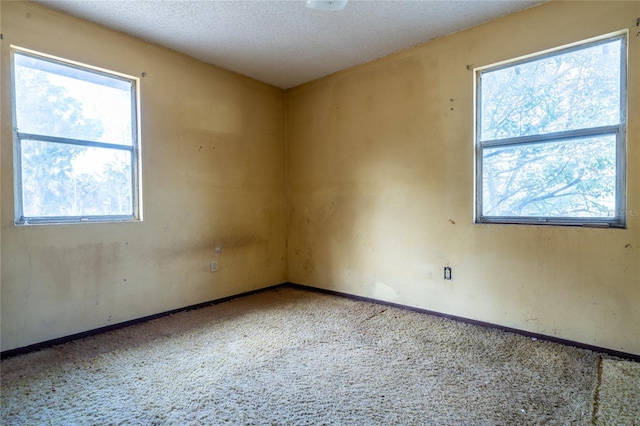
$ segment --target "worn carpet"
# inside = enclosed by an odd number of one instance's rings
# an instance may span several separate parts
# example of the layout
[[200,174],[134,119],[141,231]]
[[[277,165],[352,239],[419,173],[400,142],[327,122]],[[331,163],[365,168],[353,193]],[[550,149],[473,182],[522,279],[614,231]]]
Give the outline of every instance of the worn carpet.
[[[281,288],[178,314],[1,361],[1,423],[5,425],[71,424],[108,425],[202,425],[225,424],[260,425],[461,425],[632,424],[638,413],[604,401],[628,398],[621,406],[637,400],[633,380],[638,380],[637,364],[605,359],[598,353],[401,309],[293,288]],[[623,380],[609,380],[616,375]]]
[[640,425],[640,363],[625,361],[604,359],[601,364],[601,379],[596,402],[597,408],[596,425]]

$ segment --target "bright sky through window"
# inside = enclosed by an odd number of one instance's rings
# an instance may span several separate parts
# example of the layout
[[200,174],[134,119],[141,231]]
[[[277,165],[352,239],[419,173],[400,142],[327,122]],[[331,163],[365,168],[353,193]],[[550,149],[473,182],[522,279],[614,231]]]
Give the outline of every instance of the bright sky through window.
[[16,146],[20,160],[16,169],[18,185],[16,208],[17,223],[84,221],[91,220],[124,220],[137,218],[137,135],[134,80],[16,50],[13,54],[16,133]]
[[516,223],[592,224],[624,226],[625,191],[624,186],[625,124],[625,37],[620,35],[478,71],[477,114],[477,204],[476,218],[478,222]]

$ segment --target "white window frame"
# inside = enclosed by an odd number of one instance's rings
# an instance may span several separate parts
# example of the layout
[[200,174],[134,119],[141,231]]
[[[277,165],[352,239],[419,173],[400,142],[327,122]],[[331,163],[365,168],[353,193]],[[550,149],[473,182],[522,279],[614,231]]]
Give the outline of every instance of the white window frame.
[[[14,145],[14,208],[16,225],[58,224],[142,221],[141,172],[140,131],[139,108],[139,79],[133,76],[101,68],[16,46],[11,45],[11,74],[12,106]],[[131,84],[131,101],[132,141],[131,145],[126,145],[60,137],[42,134],[21,133],[17,126],[14,56],[16,53],[27,56],[96,74],[104,77],[126,81]],[[29,140],[62,144],[102,148],[129,152],[131,156],[131,179],[132,213],[125,215],[50,216],[38,217],[25,217],[24,213],[21,150],[23,140]]]
[[[603,227],[626,228],[626,132],[627,98],[627,51],[628,31],[624,30],[518,58],[474,69],[475,138],[475,223],[493,224],[562,225],[593,227]],[[580,129],[541,134],[482,141],[481,136],[482,111],[481,106],[481,77],[484,72],[507,68],[557,55],[580,50],[600,44],[609,42],[617,39],[621,40],[620,97],[620,122],[616,125]],[[490,148],[534,144],[597,136],[616,135],[616,185],[615,215],[611,217],[578,217],[490,216],[483,215],[483,149]]]

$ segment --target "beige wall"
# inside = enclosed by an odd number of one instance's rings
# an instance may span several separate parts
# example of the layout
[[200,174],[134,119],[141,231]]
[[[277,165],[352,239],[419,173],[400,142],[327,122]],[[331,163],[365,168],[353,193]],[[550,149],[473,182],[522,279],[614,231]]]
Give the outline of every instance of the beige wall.
[[[281,90],[202,63],[182,55],[33,4],[2,1],[2,128],[1,287],[2,351],[287,281],[286,280],[284,192],[284,104]],[[9,48],[11,44],[140,77],[141,93],[142,166],[144,221],[140,223],[96,224],[15,227],[13,223],[13,186]],[[209,260],[218,259],[219,273],[209,273]]]
[[[251,80],[124,35],[27,3],[2,2],[0,9],[2,28],[1,129],[1,289],[2,351],[286,281],[310,285],[465,317],[632,353],[640,354],[640,217],[634,213],[640,211],[640,38],[634,25],[640,14],[640,2],[551,3],[428,43],[286,92]],[[473,225],[473,74],[466,65],[480,66],[629,27],[629,47],[628,230],[533,226]],[[137,76],[147,73],[141,80],[144,223],[14,227],[13,222],[13,184],[8,45],[13,44]],[[442,266],[452,266],[454,281],[442,280]],[[218,259],[220,272],[207,272],[210,259]]]
[[[289,221],[289,281],[441,312],[640,355],[640,39],[635,19],[640,17],[640,2],[553,2],[464,31],[288,91]],[[473,96],[474,75],[466,66],[477,67],[627,28],[629,29],[628,230],[562,227],[472,224],[474,193]],[[453,281],[443,281],[444,265],[453,267]]]

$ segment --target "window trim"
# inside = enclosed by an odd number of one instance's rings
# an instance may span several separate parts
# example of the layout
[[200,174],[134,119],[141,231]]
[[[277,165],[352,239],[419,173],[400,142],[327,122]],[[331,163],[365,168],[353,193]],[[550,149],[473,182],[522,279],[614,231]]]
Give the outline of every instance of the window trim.
[[[11,45],[11,85],[12,119],[14,155],[14,225],[22,225],[90,223],[133,222],[142,222],[142,193],[140,135],[140,117],[139,102],[140,80],[136,77],[39,52],[33,50]],[[33,57],[38,60],[46,61],[92,73],[111,79],[119,79],[129,83],[131,92],[131,144],[127,145],[53,136],[20,132],[17,127],[17,111],[15,83],[15,53],[22,55]],[[132,214],[119,215],[44,216],[34,217],[27,217],[23,215],[24,210],[22,168],[22,144],[23,140],[28,140],[117,150],[130,152],[131,160],[131,180]]]
[[[474,145],[475,159],[474,224],[508,224],[576,226],[606,228],[626,228],[626,153],[627,102],[628,30],[622,30],[536,53],[480,67],[474,68]],[[537,135],[520,136],[482,141],[481,136],[482,111],[481,104],[481,77],[484,72],[513,67],[518,65],[607,43],[617,39],[621,41],[620,52],[620,120],[618,124],[613,125],[562,131]],[[486,216],[482,214],[483,192],[483,148],[517,146],[591,137],[602,135],[616,135],[616,182],[615,217],[558,217],[536,216]]]

